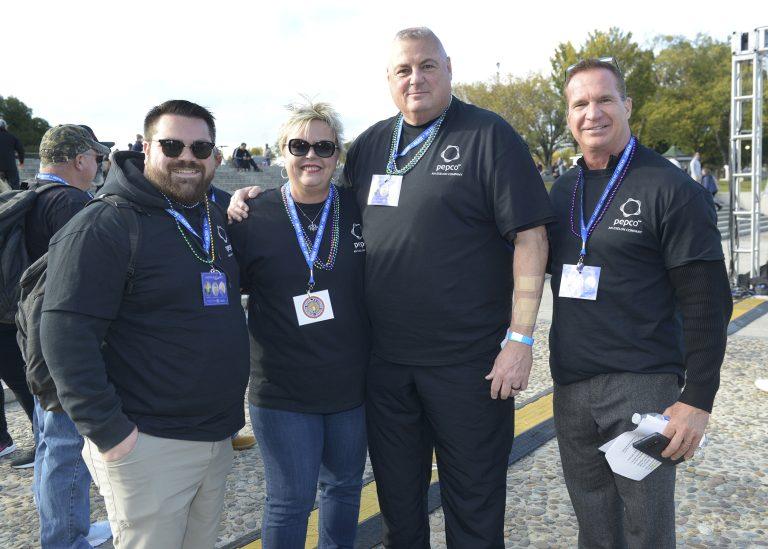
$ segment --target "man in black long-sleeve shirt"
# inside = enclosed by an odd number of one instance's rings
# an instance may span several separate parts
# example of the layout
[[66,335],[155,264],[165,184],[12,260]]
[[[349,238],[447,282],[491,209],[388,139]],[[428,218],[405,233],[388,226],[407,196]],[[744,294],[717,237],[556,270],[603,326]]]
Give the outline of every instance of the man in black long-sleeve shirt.
[[632,413],[662,413],[670,418],[664,434],[671,439],[663,457],[691,457],[704,433],[718,386],[732,304],[712,199],[707,191],[650,149],[641,146],[631,134],[628,122],[632,107],[621,72],[613,60],[584,60],[568,70],[565,86],[568,126],[584,154],[576,167],[557,180],[550,194],[558,220],[550,233],[552,285],[554,297],[553,325],[550,334],[550,364],[554,381],[554,415],[565,480],[579,522],[579,547],[675,547],[674,499],[675,467],[662,465],[641,482],[614,475],[598,447],[632,427]]
[[18,138],[7,130],[7,124],[5,120],[0,119],[0,179],[4,179],[8,182],[12,189],[18,189],[20,184],[18,170],[16,164],[16,156],[20,166],[24,166],[25,153],[22,145]]

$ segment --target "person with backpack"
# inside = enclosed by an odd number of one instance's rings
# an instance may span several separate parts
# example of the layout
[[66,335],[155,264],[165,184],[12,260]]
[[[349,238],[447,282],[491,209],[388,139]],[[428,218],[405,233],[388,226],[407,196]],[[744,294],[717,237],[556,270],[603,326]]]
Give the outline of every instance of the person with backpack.
[[208,110],[189,101],[171,100],[151,109],[144,120],[144,153],[116,152],[103,192],[131,205],[139,226],[138,239],[133,239],[119,208],[97,202],[81,212],[51,240],[40,329],[43,353],[62,405],[86,440],[82,455],[105,501],[116,547],[213,547],[216,541],[227,477],[234,456],[230,436],[244,426],[244,397],[249,374],[249,339],[240,297],[239,269],[228,237],[226,214],[207,197],[216,167],[214,118]]
[[[40,520],[40,543],[43,548],[52,547],[88,548],[104,542],[112,536],[107,521],[90,524],[90,503],[89,494],[91,478],[84,466],[82,455],[83,440],[72,421],[62,409],[58,400],[56,388],[43,364],[43,369],[31,363],[27,352],[27,383],[35,396],[34,417],[36,432],[33,490]],[[46,254],[51,237],[85,207],[92,198],[89,191],[100,166],[103,156],[109,154],[109,148],[99,142],[89,127],[64,123],[45,132],[40,145],[40,171],[35,177],[27,181],[28,191],[36,197],[25,217],[23,235],[28,263],[33,264]]]

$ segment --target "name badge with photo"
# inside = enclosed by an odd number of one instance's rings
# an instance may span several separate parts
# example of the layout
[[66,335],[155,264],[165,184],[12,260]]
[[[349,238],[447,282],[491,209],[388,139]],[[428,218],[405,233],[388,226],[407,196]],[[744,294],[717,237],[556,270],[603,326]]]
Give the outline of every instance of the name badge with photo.
[[589,266],[584,265],[580,273],[575,265],[564,264],[562,274],[559,293],[560,297],[589,300],[596,300],[597,293],[601,271],[601,267]]
[[372,176],[367,205],[374,205],[396,207],[398,206],[403,176],[399,175],[374,175]]
[[227,281],[224,273],[216,271],[201,273],[201,279],[203,302],[203,306],[213,306],[228,305]]
[[299,326],[323,321],[333,319],[334,315],[328,290],[321,290],[323,291],[313,292],[309,295],[305,293],[298,296],[293,297],[294,306]]

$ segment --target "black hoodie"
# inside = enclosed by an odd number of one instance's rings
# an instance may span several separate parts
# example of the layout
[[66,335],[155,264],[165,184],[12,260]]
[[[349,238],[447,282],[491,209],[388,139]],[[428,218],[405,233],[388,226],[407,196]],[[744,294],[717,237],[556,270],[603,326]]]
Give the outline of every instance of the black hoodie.
[[[118,152],[102,192],[121,196],[139,206],[140,235],[132,293],[124,294],[129,253],[127,227],[117,208],[97,202],[79,213],[51,239],[45,297],[41,327],[43,351],[63,407],[81,432],[105,452],[124,439],[136,425],[141,432],[164,438],[199,441],[224,440],[244,425],[243,399],[249,372],[247,328],[239,296],[239,273],[226,230],[226,220],[222,210],[211,205],[212,237],[216,257],[215,268],[227,276],[228,305],[204,306],[201,274],[212,270],[192,253],[205,257],[199,241],[185,230],[186,242],[175,220],[166,212],[167,202],[143,174],[143,153]],[[202,234],[203,206],[182,212],[198,234]]]

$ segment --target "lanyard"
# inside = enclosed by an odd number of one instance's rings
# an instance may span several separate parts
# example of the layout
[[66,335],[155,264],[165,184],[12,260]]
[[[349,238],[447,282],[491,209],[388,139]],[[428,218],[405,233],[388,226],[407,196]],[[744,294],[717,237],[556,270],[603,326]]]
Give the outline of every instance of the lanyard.
[[[452,102],[452,95],[448,106],[436,120],[398,154],[397,151],[402,133],[402,129],[404,122],[404,117],[401,112],[398,116],[393,134],[389,158],[387,163],[386,172],[389,175],[404,175],[413,168],[427,151],[438,132],[440,127],[444,120]],[[413,149],[422,144],[422,146],[413,158],[402,168],[397,168],[396,159],[404,156]]]
[[211,254],[211,227],[208,215],[204,212],[202,221],[203,223],[203,234],[202,239],[190,224],[184,216],[182,216],[179,212],[172,208],[166,208],[165,211],[170,214],[173,218],[201,242],[205,253],[210,256]]
[[289,216],[293,225],[299,245],[309,268],[310,274],[308,285],[308,294],[314,286],[314,263],[318,256],[323,234],[335,192],[335,187],[331,184],[329,194],[325,201],[316,235],[311,251],[308,248],[303,229],[297,213],[295,203],[291,195],[290,190],[289,183],[285,183],[281,190],[285,199]]
[[632,136],[620,159],[595,208],[588,222],[585,225],[584,214],[584,199],[583,194],[584,182],[583,169],[580,168],[579,173],[574,191],[581,186],[580,199],[581,206],[580,211],[580,236],[582,241],[582,245],[579,258],[577,264],[577,270],[581,273],[584,263],[584,259],[587,253],[587,242],[592,233],[601,220],[623,180],[637,145],[637,141],[636,137]]
[[[60,177],[56,175],[47,173],[36,173],[36,179],[47,181],[60,183],[67,186],[71,186],[67,181]],[[85,191],[91,199],[93,198],[93,194],[87,191]]]
[[[422,144],[430,135],[434,131],[438,124],[439,117],[427,128],[409,144],[400,152],[393,155],[391,162],[392,164],[398,158],[405,157],[409,151]],[[399,143],[400,141],[404,119],[400,116],[395,131],[395,142]]]

